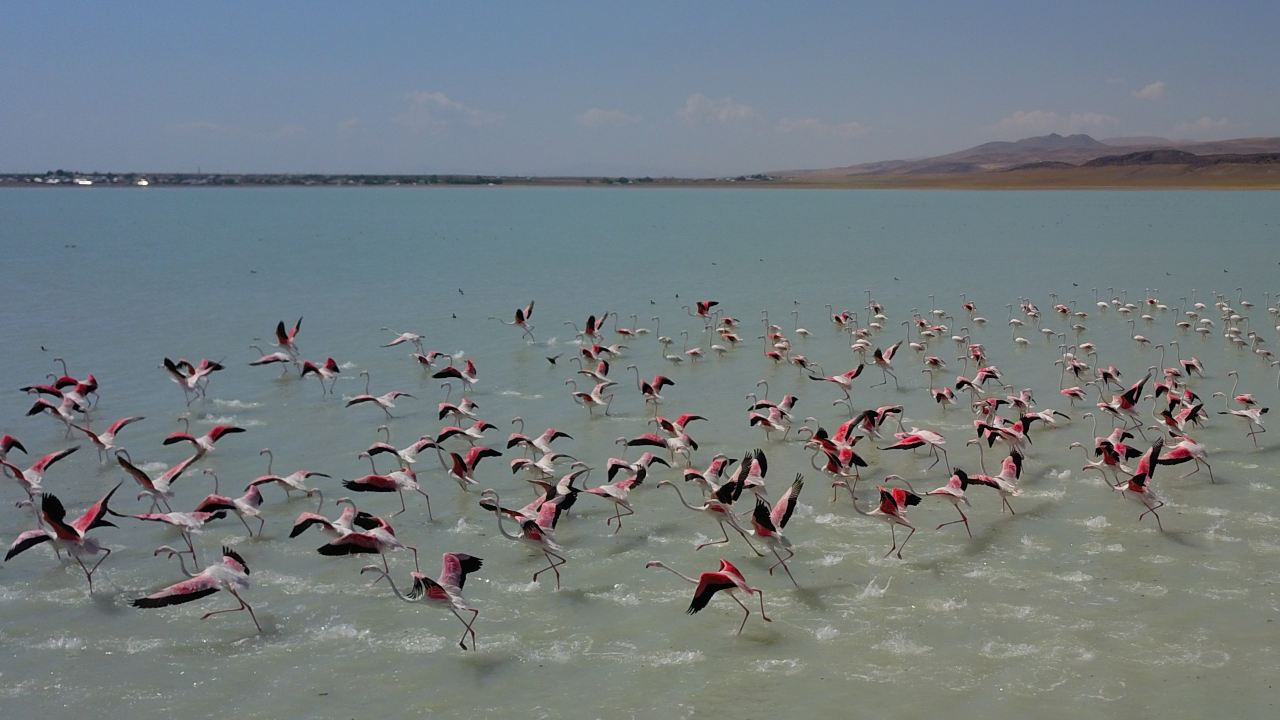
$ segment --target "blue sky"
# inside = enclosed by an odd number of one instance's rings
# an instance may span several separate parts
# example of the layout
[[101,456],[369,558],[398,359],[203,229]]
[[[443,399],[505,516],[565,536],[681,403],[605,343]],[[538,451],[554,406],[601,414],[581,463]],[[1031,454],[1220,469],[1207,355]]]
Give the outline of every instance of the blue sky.
[[479,3],[220,2],[216,3],[8,3],[0,11],[0,170],[84,169],[321,172],[471,172],[525,174],[711,175],[925,156],[977,144],[1050,132],[1211,138],[1280,135],[1280,2],[901,2],[880,4],[807,2],[494,2]]

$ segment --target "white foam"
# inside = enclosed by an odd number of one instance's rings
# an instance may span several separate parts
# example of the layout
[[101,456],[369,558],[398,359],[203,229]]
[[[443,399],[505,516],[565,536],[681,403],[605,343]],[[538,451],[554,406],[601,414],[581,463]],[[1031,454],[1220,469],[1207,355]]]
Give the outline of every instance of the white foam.
[[878,576],[872,578],[857,597],[860,599],[879,598],[884,596],[893,580],[891,576],[882,587],[875,584]]
[[1085,526],[1093,530],[1098,530],[1106,528],[1111,524],[1105,516],[1096,516],[1084,521]]
[[892,633],[889,638],[872,646],[872,649],[884,651],[899,655],[926,655],[934,649],[930,646],[920,644],[906,638],[903,633]]
[[987,658],[1000,659],[1029,656],[1037,653],[1038,649],[1035,645],[1022,643],[1006,643],[994,641],[988,641],[981,647],[980,654]]
[[763,660],[757,660],[753,665],[754,670],[765,673],[776,674],[780,674],[786,676],[799,674],[805,665],[798,659],[765,659]]
[[815,638],[820,641],[826,641],[831,640],[839,636],[840,632],[837,628],[827,625],[819,628],[814,631]]
[[262,403],[247,401],[243,401],[236,399],[227,400],[219,398],[216,398],[211,401],[218,407],[225,407],[235,409],[248,409],[260,407]]

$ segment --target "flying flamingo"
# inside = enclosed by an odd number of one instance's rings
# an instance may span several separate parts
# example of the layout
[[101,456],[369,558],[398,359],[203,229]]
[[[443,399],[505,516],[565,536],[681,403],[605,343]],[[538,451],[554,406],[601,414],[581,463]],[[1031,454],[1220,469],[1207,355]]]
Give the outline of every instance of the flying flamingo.
[[285,476],[278,476],[273,474],[272,470],[274,458],[272,451],[268,448],[263,448],[258,455],[268,455],[268,467],[266,473],[252,481],[250,485],[255,487],[274,482],[280,485],[285,491],[287,496],[291,496],[291,492],[295,490],[303,493],[307,498],[315,494],[319,499],[317,509],[323,506],[323,493],[318,489],[310,489],[305,486],[305,481],[311,477],[317,477],[332,478],[328,474],[301,469]]
[[461,369],[451,364],[447,367],[440,370],[433,374],[432,378],[438,379],[449,378],[456,378],[462,382],[462,389],[464,392],[471,389],[478,382],[478,375],[476,367],[472,360],[469,357],[466,361],[465,368]]
[[[332,395],[341,370],[333,357],[328,357],[323,364],[318,366],[310,361],[303,361],[299,377],[305,377],[313,372],[317,377],[322,388],[322,395]],[[326,389],[325,380],[332,381]]]
[[927,492],[926,496],[939,497],[952,503],[959,513],[962,519],[955,521],[950,521],[939,524],[936,529],[940,529],[945,526],[961,522],[963,523],[970,538],[972,537],[967,517],[960,508],[960,504],[971,505],[965,494],[969,481],[967,474],[961,468],[956,468],[953,472],[946,485]]
[[1209,475],[1212,483],[1216,483],[1211,466],[1208,461],[1205,447],[1188,436],[1181,434],[1181,440],[1167,453],[1159,458],[1159,464],[1166,465],[1176,465],[1191,461],[1195,463],[1195,469],[1183,476],[1184,478],[1199,472],[1201,463],[1209,470]]
[[380,518],[374,518],[376,525],[370,529],[355,530],[340,535],[316,550],[319,554],[332,557],[359,554],[379,554],[383,561],[383,569],[390,572],[385,553],[396,550],[409,550],[414,556],[415,570],[420,570],[418,559],[419,554],[417,548],[405,544],[399,540],[390,524]]
[[559,509],[551,504],[545,503],[541,506],[537,520],[527,519],[519,523],[519,534],[514,534],[507,531],[503,523],[503,515],[500,510],[500,498],[497,492],[491,489],[485,489],[481,495],[490,499],[494,506],[494,512],[500,533],[511,540],[523,543],[544,554],[549,563],[547,567],[534,573],[532,580],[536,582],[539,575],[549,570],[554,572],[556,579],[556,589],[560,590],[560,574],[558,568],[566,564],[568,560],[562,555],[563,549],[555,540],[552,534],[554,519],[558,515]]
[[364,393],[356,395],[347,400],[345,407],[351,407],[358,404],[367,403],[373,403],[382,409],[389,419],[393,417],[389,410],[395,407],[395,400],[401,397],[415,397],[409,393],[396,390],[389,391],[377,396],[371,395],[369,391],[370,375],[367,370],[363,370],[359,373],[366,381]]
[[646,468],[640,467],[630,476],[612,483],[592,488],[587,488],[581,491],[611,501],[615,506],[615,515],[606,520],[607,525],[616,522],[615,535],[621,530],[621,510],[627,509],[626,515],[634,515],[634,510],[629,501],[629,494],[631,490],[642,484],[647,474]]
[[181,555],[168,548],[159,548],[156,553],[167,551],[178,557],[181,570],[189,578],[131,602],[134,607],[146,609],[187,603],[223,590],[235,597],[239,604],[236,608],[212,611],[201,616],[202,620],[218,614],[242,611],[248,611],[260,634],[262,629],[251,606],[240,596],[239,591],[248,590],[250,569],[241,556],[233,550],[223,546],[221,560],[194,574],[187,570]]
[[483,446],[475,446],[470,449],[465,458],[457,453],[450,453],[452,464],[447,468],[449,476],[455,480],[464,491],[468,490],[468,486],[478,484],[474,477],[475,470],[479,462],[485,458],[492,457],[501,457],[501,453],[495,449]]
[[524,424],[523,418],[517,416],[511,420],[512,424],[519,422],[521,431],[511,434],[508,439],[507,450],[519,445],[534,449],[542,453],[552,452],[551,443],[560,438],[573,439],[571,435],[552,427],[548,428],[535,438],[530,438],[523,434]]
[[198,563],[197,554],[191,539],[191,533],[202,532],[204,525],[213,519],[221,519],[226,516],[224,511],[206,511],[124,514],[108,510],[113,516],[165,524],[178,530],[189,550],[180,552],[191,556],[194,563]]
[[247,432],[244,428],[231,425],[215,425],[210,431],[198,437],[191,435],[188,427],[187,431],[172,433],[162,441],[162,445],[169,445],[181,442],[188,442],[192,444],[197,457],[201,457],[208,453],[213,452],[215,443],[226,435]]
[[[426,500],[429,520],[433,520],[429,496],[418,483],[416,474],[411,467],[406,465],[395,471],[386,475],[374,473],[351,480],[343,480],[342,485],[348,489],[358,492],[376,492],[380,493],[395,492],[399,495],[402,507],[400,511],[394,512],[392,516],[398,515],[406,511],[403,490],[409,490],[419,493]],[[368,458],[373,464],[373,457],[366,453],[361,453],[360,457]]]
[[0,437],[0,460],[6,460],[9,452],[14,449],[18,450],[27,455],[27,450],[18,439],[10,435],[6,434]]
[[417,463],[417,456],[424,450],[437,447],[436,442],[427,436],[420,437],[418,441],[403,449],[398,449],[390,443],[390,431],[387,425],[378,426],[378,430],[385,433],[384,441],[372,443],[365,452],[370,455],[387,454],[393,455],[403,464],[411,465]]
[[877,386],[887,384],[889,377],[893,377],[895,383],[895,387],[900,388],[896,374],[892,370],[892,359],[896,352],[902,344],[902,339],[895,343],[886,349],[882,350],[878,347],[873,354],[873,363],[882,370],[884,377],[883,382],[872,386]]
[[105,432],[98,434],[86,427],[73,424],[73,428],[83,432],[98,449],[99,459],[104,461],[108,452],[116,447],[115,442],[116,436],[121,429],[130,424],[146,419],[140,415],[120,418],[112,423]]
[[505,321],[491,315],[489,319],[498,321],[508,325],[520,327],[524,336],[531,341],[535,340],[533,333],[533,327],[529,322],[532,316],[534,308],[534,301],[530,301],[526,307],[515,309],[513,321]]
[[844,373],[825,377],[813,375],[808,376],[811,380],[832,382],[841,388],[845,395],[845,399],[849,399],[853,381],[861,374],[865,367],[865,364],[859,364],[858,366]]
[[[92,575],[112,551],[88,536],[89,531],[99,527],[117,527],[103,518],[109,511],[109,501],[121,484],[118,484],[90,507],[78,518],[70,523],[66,523],[66,511],[57,497],[46,493],[41,499],[41,515],[44,522],[50,529],[39,528],[21,533],[10,546],[5,557],[5,561],[41,543],[50,542],[56,550],[65,551],[79,564],[87,579],[90,595],[93,591]],[[86,566],[82,558],[95,556],[100,553],[104,555],[91,568]]]
[[1157,438],[1149,450],[1140,458],[1133,477],[1114,486],[1125,497],[1141,504],[1147,509],[1139,515],[1139,522],[1146,514],[1151,514],[1156,519],[1159,530],[1163,531],[1162,524],[1156,510],[1164,505],[1165,501],[1157,495],[1150,487],[1150,481],[1155,470],[1159,463],[1159,455],[1163,445],[1163,438]]
[[42,493],[42,485],[45,473],[55,463],[77,451],[80,446],[74,446],[62,450],[47,454],[24,470],[4,459],[0,459],[0,465],[11,473],[28,495],[29,501],[34,502],[35,496]]
[[217,476],[210,470],[206,469],[202,471],[215,477],[215,492],[208,495],[196,506],[196,512],[207,512],[226,511],[235,512],[251,537],[255,535],[245,518],[252,517],[258,519],[259,523],[258,537],[261,537],[265,524],[265,518],[262,518],[259,509],[264,501],[259,489],[252,485],[247,486],[243,495],[237,498],[233,498],[219,494],[217,488]]
[[[911,490],[895,487],[888,489],[883,486],[878,486],[879,496],[879,505],[871,511],[864,511],[858,505],[855,497],[853,504],[856,511],[865,516],[876,518],[890,524],[892,545],[883,557],[887,557],[896,550],[898,559],[902,559],[902,550],[916,530],[907,518],[906,512],[911,506],[918,505],[922,498]],[[899,525],[909,528],[910,532],[900,547],[896,542],[896,527]],[[894,474],[885,477],[886,482],[900,478]]]
[[938,461],[945,458],[947,467],[951,470],[946,450],[943,446],[946,440],[940,434],[926,430],[922,430],[913,426],[909,432],[899,432],[894,434],[898,441],[894,444],[880,449],[885,450],[915,449],[926,445],[930,447],[931,452],[935,458],[935,462],[928,467],[931,468],[936,465]]
[[[762,497],[757,496],[756,506],[752,518],[753,529],[757,537],[761,539],[776,557],[778,561],[768,568],[770,576],[776,567],[781,566],[795,585],[799,587],[786,562],[795,556],[790,540],[782,534],[793,513],[803,486],[803,475],[797,473],[790,487],[771,509]],[[785,558],[779,553],[780,549],[788,553]]]
[[729,542],[725,523],[738,532],[746,543],[757,556],[765,556],[751,542],[746,531],[741,525],[732,510],[732,505],[741,494],[742,486],[736,482],[726,482],[718,488],[712,497],[705,499],[702,505],[698,506],[691,505],[685,500],[679,487],[669,481],[663,480],[658,483],[657,487],[670,486],[677,493],[679,500],[687,509],[704,514],[717,522],[724,536],[721,541],[709,541],[696,546],[695,551],[710,545],[725,544]]
[[318,527],[333,538],[341,537],[357,530],[372,530],[382,525],[375,516],[359,510],[350,498],[344,497],[336,500],[335,506],[345,506],[337,519],[331,520],[317,513],[304,511],[296,518],[289,534],[289,538],[295,538],[312,527]]
[[739,592],[748,595],[755,594],[759,596],[762,619],[768,622],[773,621],[766,614],[763,603],[763,591],[748,585],[739,570],[726,560],[721,559],[718,571],[700,573],[698,580],[685,575],[660,561],[653,560],[646,562],[646,568],[663,568],[692,584],[696,585],[695,593],[686,614],[694,614],[705,608],[716,593],[723,591],[744,610],[744,618],[736,634],[740,635],[751,612],[738,596]]
[[282,348],[296,359],[298,355],[298,348],[296,344],[296,338],[301,329],[302,317],[300,316],[291,330],[287,330],[283,321],[279,321],[275,330],[276,340],[276,345]]
[[[412,344],[417,350],[417,354],[421,355],[423,352],[422,342],[424,338],[421,334],[410,332],[399,332],[393,340],[381,346],[385,348],[397,346],[406,343]],[[390,330],[384,327],[383,330]]]
[[281,377],[288,374],[290,365],[296,366],[297,362],[295,357],[286,352],[280,351],[269,353],[264,352],[258,345],[249,345],[250,348],[255,350],[259,353],[259,357],[248,364],[251,366],[263,366],[273,364],[279,364],[283,367]]
[[[467,575],[479,571],[483,564],[483,559],[460,553],[443,553],[442,565],[438,581],[416,571],[412,575],[412,587],[407,595],[401,593],[388,572],[373,565],[363,566],[361,573],[376,572],[391,585],[393,593],[404,602],[422,601],[446,606],[465,627],[458,644],[464,650],[468,650],[465,641],[469,633],[472,639],[472,649],[476,649],[477,640],[473,625],[480,611],[467,605],[462,593]],[[461,612],[472,612],[470,622],[462,617]]]
[[1263,425],[1262,416],[1270,411],[1268,407],[1255,407],[1257,406],[1244,409],[1221,411],[1218,412],[1219,415],[1232,415],[1242,418],[1247,422],[1249,430],[1247,434],[1253,441],[1255,447],[1258,447],[1256,435],[1267,431]]
[[153,480],[150,476],[132,463],[130,454],[125,450],[116,450],[116,458],[118,463],[142,488],[137,497],[141,498],[145,496],[149,497],[152,503],[151,508],[153,512],[161,506],[167,511],[173,511],[168,501],[174,497],[171,487],[179,478],[200,456],[193,455],[172,466]]

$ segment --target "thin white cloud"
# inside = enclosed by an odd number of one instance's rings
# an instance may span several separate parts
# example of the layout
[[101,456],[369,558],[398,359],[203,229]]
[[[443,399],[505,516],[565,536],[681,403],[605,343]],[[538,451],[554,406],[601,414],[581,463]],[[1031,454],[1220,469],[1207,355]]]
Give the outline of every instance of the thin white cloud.
[[1147,100],[1158,100],[1164,97],[1166,93],[1166,84],[1162,81],[1155,81],[1131,93],[1134,97]]
[[820,119],[811,117],[803,118],[784,118],[779,121],[777,127],[779,133],[791,135],[802,135],[848,139],[863,137],[870,131],[868,127],[855,121],[840,123],[828,123]]
[[460,122],[472,127],[479,127],[501,123],[504,117],[502,114],[477,109],[455,100],[438,91],[412,91],[405,95],[406,109],[392,118],[395,123],[414,132],[441,133],[453,124]]
[[1227,117],[1212,118],[1208,116],[1202,116],[1196,120],[1178,124],[1172,128],[1171,134],[1176,137],[1202,137],[1215,135],[1231,125]]
[[1048,133],[1052,132],[1065,133],[1075,133],[1105,129],[1119,123],[1118,119],[1109,115],[1093,112],[1058,113],[1054,111],[1033,110],[1031,111],[1018,111],[998,121],[994,126],[995,130],[1008,134]]
[[724,124],[755,119],[758,115],[753,108],[748,105],[736,102],[732,97],[710,98],[700,92],[689,96],[684,105],[677,113],[678,118],[687,125],[716,124]]
[[352,118],[349,118],[340,122],[337,127],[340,132],[348,132],[357,129],[361,126],[361,121],[357,116]]
[[642,119],[638,116],[629,114],[619,110],[597,108],[593,107],[577,115],[576,120],[579,125],[589,128],[600,128],[617,127],[636,124]]

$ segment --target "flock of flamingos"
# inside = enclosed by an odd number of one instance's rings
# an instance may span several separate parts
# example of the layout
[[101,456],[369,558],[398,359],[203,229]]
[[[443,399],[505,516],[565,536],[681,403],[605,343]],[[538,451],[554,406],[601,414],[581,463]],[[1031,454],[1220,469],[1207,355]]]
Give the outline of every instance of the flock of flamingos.
[[[551,366],[577,364],[570,396],[599,422],[606,422],[616,393],[639,393],[654,431],[618,440],[623,450],[605,466],[606,484],[590,486],[591,467],[558,448],[571,436],[555,428],[528,434],[522,421],[502,444],[469,393],[482,380],[482,362],[425,350],[422,334],[401,332],[382,347],[412,347],[414,362],[448,392],[437,408],[442,428],[400,448],[387,425],[377,427],[377,440],[358,454],[370,463],[370,474],[340,483],[350,494],[396,493],[400,508],[386,517],[360,509],[350,497],[339,498],[328,516],[319,477],[338,487],[330,475],[306,469],[277,474],[268,448],[266,473],[248,483],[239,496],[221,494],[216,474],[200,462],[214,453],[233,452],[242,427],[221,424],[198,436],[188,427],[161,440],[190,452],[187,458],[156,475],[137,467],[122,443],[136,435],[134,415],[107,423],[93,414],[101,389],[93,374],[75,378],[62,360],[59,372],[21,390],[37,396],[27,416],[45,415],[94,446],[103,462],[114,462],[135,483],[145,512],[121,512],[120,481],[91,506],[70,515],[56,494],[56,464],[79,449],[73,445],[49,452],[28,466],[19,430],[0,439],[0,464],[26,495],[17,504],[33,521],[9,546],[5,561],[46,543],[60,560],[80,566],[92,594],[94,574],[112,552],[99,538],[119,523],[159,523],[173,527],[181,542],[154,550],[178,561],[181,580],[131,601],[137,609],[179,605],[225,591],[237,604],[202,616],[243,611],[263,630],[245,594],[250,587],[250,562],[227,546],[202,570],[193,536],[207,523],[236,516],[250,536],[262,536],[264,489],[316,498],[291,526],[290,539],[314,529],[328,536],[320,555],[377,554],[382,562],[361,567],[403,601],[435,604],[453,613],[464,627],[458,646],[475,648],[477,611],[462,596],[466,578],[484,567],[480,557],[447,551],[434,579],[420,571],[417,548],[404,543],[388,519],[408,511],[405,494],[422,496],[428,521],[432,519],[428,490],[447,477],[464,493],[477,485],[481,462],[502,456],[531,486],[534,498],[521,506],[507,505],[493,488],[479,492],[479,509],[494,514],[500,533],[547,560],[532,580],[551,572],[558,589],[570,554],[555,538],[558,523],[584,493],[611,505],[606,524],[617,534],[634,511],[633,494],[655,475],[668,477],[651,484],[671,487],[682,504],[723,536],[697,547],[742,543],[744,551],[767,557],[794,583],[789,521],[805,485],[804,474],[787,471],[781,482],[770,479],[767,452],[754,448],[735,458],[721,453],[697,463],[696,423],[707,420],[696,413],[663,416],[684,390],[663,373],[645,378],[636,364],[617,374],[630,348],[657,341],[663,364],[714,362],[717,354],[763,350],[765,363],[794,365],[847,411],[848,418],[832,430],[796,413],[797,397],[750,393],[743,422],[764,433],[764,444],[796,441],[812,452],[811,468],[829,480],[834,494],[847,493],[854,511],[891,529],[889,553],[901,557],[916,528],[908,514],[928,497],[950,503],[957,515],[936,528],[960,524],[969,533],[971,495],[992,492],[1002,512],[1013,513],[1024,463],[1034,461],[1033,432],[1077,419],[1092,419],[1092,440],[1070,444],[1086,454],[1086,471],[1094,471],[1162,531],[1155,477],[1160,466],[1185,464],[1214,482],[1208,452],[1192,435],[1226,415],[1256,447],[1268,409],[1248,392],[1237,392],[1239,377],[1184,354],[1179,339],[1222,337],[1239,361],[1278,365],[1248,317],[1254,304],[1217,293],[1208,304],[1185,299],[1172,309],[1149,292],[1136,304],[1110,289],[1087,310],[1054,301],[1045,314],[1028,298],[1007,306],[1013,346],[1060,341],[1053,370],[1060,378],[1059,409],[1039,407],[1030,390],[1018,391],[985,346],[961,331],[988,323],[973,302],[960,298],[965,328],[950,329],[951,312],[933,306],[894,324],[871,293],[856,311],[828,307],[830,332],[848,334],[852,369],[831,373],[796,351],[811,332],[799,326],[797,308],[789,331],[763,314],[758,324],[730,316],[712,299],[683,309],[703,326],[703,340],[690,347],[688,330],[673,338],[638,326],[620,327],[616,312],[590,316],[577,332],[573,355],[546,357]],[[972,413],[972,432],[960,445],[978,447],[980,472],[953,466],[946,437],[931,429],[905,426],[902,404],[857,409],[858,386],[898,384],[898,371],[926,373],[931,401]],[[696,586],[688,613],[700,612],[718,592],[743,609],[740,634],[758,597],[759,615],[767,621],[763,590],[750,584],[734,564],[726,559],[694,578],[658,561],[648,562]],[[256,367],[275,365],[304,383],[314,375],[323,395],[332,395],[343,367],[331,357],[320,362],[301,358],[301,322],[278,324],[273,350],[247,364]],[[1134,343],[1161,349],[1159,364],[1140,370],[1101,365],[1106,350],[1084,340],[1087,321],[1128,322]],[[883,475],[864,506],[858,485],[873,469],[879,453],[925,451],[942,485],[918,492],[906,477]],[[162,366],[190,404],[203,402],[223,363],[164,359]],[[364,392],[344,400],[347,407],[376,406],[388,417],[407,393],[395,390],[374,394],[366,371]],[[198,500],[175,492],[179,477],[197,470],[214,477],[214,492]],[[502,321],[535,343],[535,308],[532,302]],[[394,582],[387,554],[410,552],[415,567],[406,586]],[[1205,375],[1236,378],[1228,393],[1196,390]],[[1138,330],[1151,326],[1176,338],[1156,345]],[[988,475],[987,456],[999,445],[999,471]],[[1280,311],[1267,295],[1268,325],[1280,322]],[[633,446],[643,454],[626,460]]]

